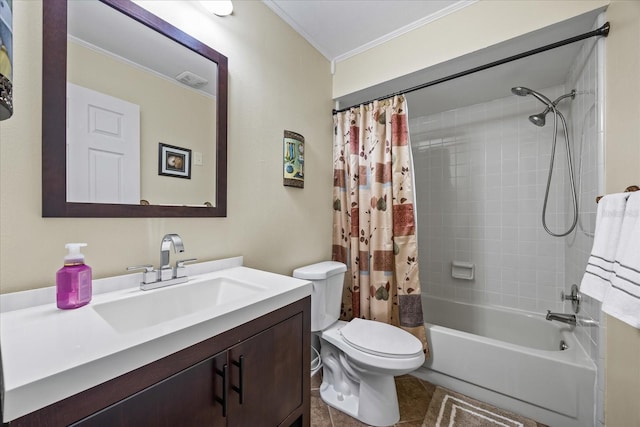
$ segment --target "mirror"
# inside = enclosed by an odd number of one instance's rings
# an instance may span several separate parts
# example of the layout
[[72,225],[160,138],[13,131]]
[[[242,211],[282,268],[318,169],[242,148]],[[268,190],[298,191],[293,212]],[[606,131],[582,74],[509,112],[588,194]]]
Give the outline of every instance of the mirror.
[[[101,0],[83,1],[50,0],[43,3],[43,139],[42,143],[43,217],[226,217],[227,58],[209,47],[128,0]],[[135,40],[127,46],[141,47],[144,39],[159,39],[171,45],[144,49],[151,60],[170,67],[166,72],[146,63],[142,66],[133,64],[136,52],[126,52],[115,46],[98,46],[98,36],[87,34],[86,29],[99,26],[89,22],[89,10],[75,10],[76,6],[88,7],[90,3],[102,8],[97,14],[103,19],[108,15],[141,26],[135,30]],[[111,150],[91,149],[72,156],[74,140],[83,142],[92,138],[77,134],[77,129],[92,129],[102,136],[128,129],[123,123],[135,122],[126,117],[134,117],[139,122],[130,133],[140,140],[128,146],[139,147],[129,154],[112,155]],[[78,190],[76,175],[79,165],[83,168],[92,167],[91,180],[106,176],[103,182],[125,184],[106,186],[129,191],[139,183],[139,187],[124,199],[110,200],[109,191],[97,192],[95,182],[84,186],[90,189]],[[86,115],[87,105],[77,101],[88,94],[92,107],[96,98],[108,103]],[[113,177],[113,170],[124,169],[122,157],[135,166],[133,174]],[[124,22],[115,27],[109,24],[106,33],[124,33]],[[113,100],[124,103],[128,115],[110,104]],[[166,60],[181,55],[180,50],[187,51],[192,59]],[[107,193],[107,202],[93,202],[96,192],[102,201]],[[96,152],[109,152],[108,156],[95,156]],[[117,37],[105,37],[111,44]],[[151,77],[141,77],[150,70]],[[151,99],[142,97],[146,93]]]

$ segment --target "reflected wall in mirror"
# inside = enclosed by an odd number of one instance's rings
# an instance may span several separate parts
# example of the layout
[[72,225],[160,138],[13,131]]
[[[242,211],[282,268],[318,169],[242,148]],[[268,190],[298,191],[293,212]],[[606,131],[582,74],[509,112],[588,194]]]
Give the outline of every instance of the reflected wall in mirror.
[[[219,53],[128,0],[50,0],[43,3],[43,217],[226,217],[227,58]],[[158,174],[158,147],[160,143],[191,149],[191,179],[182,179]]]

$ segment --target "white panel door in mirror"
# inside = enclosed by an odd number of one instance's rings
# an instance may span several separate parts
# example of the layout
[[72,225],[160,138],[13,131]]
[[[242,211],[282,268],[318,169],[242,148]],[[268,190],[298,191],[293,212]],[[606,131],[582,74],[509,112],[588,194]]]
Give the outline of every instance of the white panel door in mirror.
[[140,107],[135,104],[92,90],[68,82],[67,90],[67,202],[88,202],[134,204],[140,204]]

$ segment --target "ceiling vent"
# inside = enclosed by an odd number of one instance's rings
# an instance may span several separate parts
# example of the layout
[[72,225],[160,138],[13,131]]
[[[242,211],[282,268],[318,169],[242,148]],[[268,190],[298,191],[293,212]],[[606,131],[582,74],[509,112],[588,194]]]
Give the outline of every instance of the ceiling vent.
[[194,88],[199,89],[206,85],[209,81],[200,76],[189,71],[185,71],[174,77],[180,82]]

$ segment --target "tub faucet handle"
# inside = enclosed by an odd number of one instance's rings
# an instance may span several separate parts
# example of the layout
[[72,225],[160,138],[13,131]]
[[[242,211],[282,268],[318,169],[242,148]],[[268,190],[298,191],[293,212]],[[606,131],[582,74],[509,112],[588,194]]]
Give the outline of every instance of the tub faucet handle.
[[571,291],[568,295],[563,291],[561,291],[561,301],[571,301],[573,310],[576,314],[580,311],[581,294],[577,285],[573,284],[571,287]]

